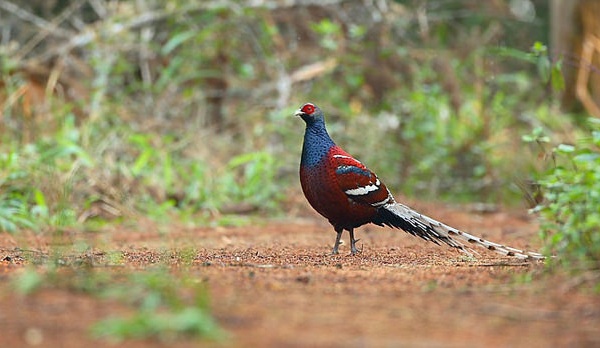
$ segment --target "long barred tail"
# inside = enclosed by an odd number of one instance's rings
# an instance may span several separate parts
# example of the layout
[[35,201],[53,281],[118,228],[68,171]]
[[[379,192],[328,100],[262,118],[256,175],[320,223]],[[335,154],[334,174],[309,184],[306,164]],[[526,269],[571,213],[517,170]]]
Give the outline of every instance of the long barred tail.
[[494,251],[505,256],[515,257],[520,259],[535,260],[542,260],[546,258],[542,254],[526,251],[495,243],[472,235],[462,231],[458,230],[417,212],[406,206],[396,202],[382,205],[374,222],[375,224],[399,228],[413,235],[437,244],[441,242],[458,249],[470,255],[472,254],[472,250],[464,245],[462,241],[482,247],[486,249]]

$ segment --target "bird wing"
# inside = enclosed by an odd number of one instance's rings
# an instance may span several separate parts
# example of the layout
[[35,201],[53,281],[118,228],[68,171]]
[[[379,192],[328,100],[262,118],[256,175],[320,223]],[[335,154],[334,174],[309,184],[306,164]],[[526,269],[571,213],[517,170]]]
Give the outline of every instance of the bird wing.
[[376,208],[380,207],[390,202],[393,198],[385,185],[378,178],[376,174],[371,171],[359,161],[346,154],[336,154],[332,156],[335,167],[335,173],[338,185],[350,200],[356,203],[369,205]]

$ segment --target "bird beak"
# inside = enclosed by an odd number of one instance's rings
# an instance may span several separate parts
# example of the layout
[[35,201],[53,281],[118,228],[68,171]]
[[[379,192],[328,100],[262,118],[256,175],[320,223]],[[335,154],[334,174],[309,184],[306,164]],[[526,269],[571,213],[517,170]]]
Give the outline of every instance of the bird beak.
[[294,116],[301,116],[305,113],[300,109],[298,109],[294,114]]

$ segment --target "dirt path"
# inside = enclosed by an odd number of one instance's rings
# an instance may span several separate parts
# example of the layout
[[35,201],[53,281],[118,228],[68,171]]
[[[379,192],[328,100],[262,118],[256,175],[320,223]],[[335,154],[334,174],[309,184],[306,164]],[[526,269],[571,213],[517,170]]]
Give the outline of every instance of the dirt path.
[[[123,229],[108,231],[94,237],[74,235],[69,239],[85,238],[101,255],[107,251],[119,251],[124,266],[133,269],[143,269],[160,262],[169,264],[175,272],[186,272],[206,283],[210,291],[212,311],[219,323],[230,333],[226,342],[203,342],[203,345],[235,347],[389,347],[408,346],[441,347],[600,346],[600,296],[574,289],[571,280],[554,277],[550,279],[539,276],[541,266],[504,258],[484,251],[476,261],[450,249],[428,244],[399,231],[374,227],[361,228],[358,234],[363,250],[359,256],[349,257],[347,245],[342,247],[342,255],[328,256],[335,233],[320,220],[311,218],[290,222],[272,222],[250,227],[228,228],[148,228],[146,232]],[[18,251],[10,251],[24,242],[5,234],[0,236],[0,346],[82,347],[103,345],[89,337],[88,328],[91,323],[119,309],[117,305],[82,294],[59,289],[46,289],[24,298],[9,291],[9,280],[24,268]],[[536,249],[540,246],[527,244],[534,239],[536,227],[525,215],[502,213],[475,215],[439,207],[420,207],[452,225],[518,247]],[[180,341],[168,343],[131,341],[115,345],[124,347],[197,346],[198,342]],[[191,265],[180,268],[171,253],[186,248],[195,248]],[[38,239],[27,241],[44,249],[48,242]],[[514,282],[515,278],[527,279],[533,273],[533,281]]]

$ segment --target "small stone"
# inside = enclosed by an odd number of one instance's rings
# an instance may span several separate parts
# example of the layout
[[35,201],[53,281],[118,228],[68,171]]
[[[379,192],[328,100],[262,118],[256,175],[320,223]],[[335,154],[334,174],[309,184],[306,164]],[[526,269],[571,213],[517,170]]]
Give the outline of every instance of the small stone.
[[33,346],[38,346],[42,344],[43,342],[43,335],[42,331],[38,328],[29,328],[25,331],[24,338],[28,345]]
[[296,278],[296,281],[304,284],[308,284],[310,282],[311,278],[311,276],[307,274],[305,275],[301,275]]

